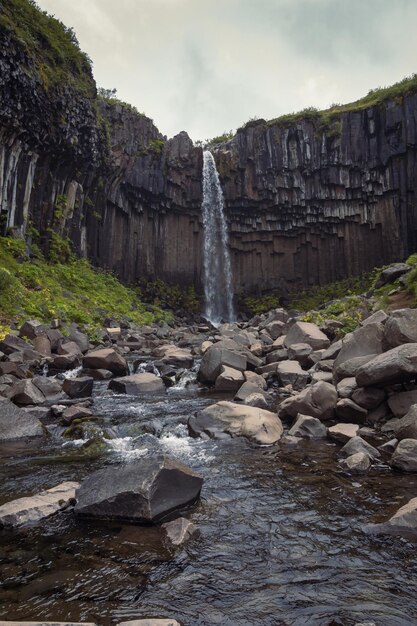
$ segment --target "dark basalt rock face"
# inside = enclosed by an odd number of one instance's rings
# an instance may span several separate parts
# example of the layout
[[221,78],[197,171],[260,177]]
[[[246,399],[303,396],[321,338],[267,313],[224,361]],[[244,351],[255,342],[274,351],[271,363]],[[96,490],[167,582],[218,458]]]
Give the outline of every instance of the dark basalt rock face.
[[[200,285],[202,241],[201,201],[202,148],[195,147],[185,131],[167,141],[149,118],[115,101],[97,100],[92,75],[88,91],[66,83],[46,90],[39,70],[19,42],[0,27],[0,217],[10,229],[29,235],[31,224],[41,232],[43,245],[47,247],[48,229],[71,239],[78,254],[89,258],[94,264],[114,270],[125,282],[143,278],[159,278],[172,283]],[[417,93],[366,109],[341,113],[336,125],[325,128],[309,117],[291,124],[254,122],[239,130],[233,139],[216,147],[214,153],[224,191],[236,290],[286,289],[332,281],[401,259],[416,249],[417,209]]]

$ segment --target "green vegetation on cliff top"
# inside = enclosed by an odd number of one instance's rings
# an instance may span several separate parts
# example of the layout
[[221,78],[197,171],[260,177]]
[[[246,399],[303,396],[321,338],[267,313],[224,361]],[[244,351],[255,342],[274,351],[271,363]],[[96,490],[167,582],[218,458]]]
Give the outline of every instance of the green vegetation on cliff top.
[[54,247],[52,258],[56,259],[60,249],[66,262],[47,262],[36,246],[32,246],[32,256],[28,256],[25,241],[0,236],[0,332],[13,321],[20,323],[33,317],[46,323],[57,317],[65,323],[75,322],[84,326],[91,335],[98,328],[102,326],[106,317],[123,318],[140,325],[170,318],[170,314],[162,311],[159,307],[146,307],[140,299],[136,291],[123,285],[110,273],[92,268],[86,260],[76,259],[64,245]]
[[46,89],[57,86],[71,85],[90,97],[95,97],[95,85],[91,69],[91,61],[87,55],[81,51],[73,29],[65,26],[61,21],[39,9],[34,0],[1,0],[0,23],[0,32],[5,31],[10,34],[18,45],[24,48],[25,53],[31,58]]

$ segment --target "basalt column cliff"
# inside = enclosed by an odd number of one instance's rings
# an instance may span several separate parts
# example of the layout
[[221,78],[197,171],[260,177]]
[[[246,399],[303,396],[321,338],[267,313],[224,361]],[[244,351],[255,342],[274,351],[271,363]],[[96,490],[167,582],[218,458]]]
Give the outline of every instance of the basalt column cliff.
[[[78,49],[72,32],[31,6],[12,0],[0,0],[0,220],[2,231],[31,239],[36,230],[45,249],[53,236],[69,237],[78,254],[89,258],[96,265],[114,270],[126,282],[149,276],[176,283],[202,285],[202,148],[195,147],[185,131],[167,141],[149,118],[116,101],[98,98],[88,59]],[[407,256],[416,249],[417,201],[417,85],[399,98],[388,99],[367,108],[362,105],[338,112],[326,124],[318,113],[267,122],[261,120],[247,124],[229,141],[212,147],[224,192],[235,290],[285,289],[339,279]]]

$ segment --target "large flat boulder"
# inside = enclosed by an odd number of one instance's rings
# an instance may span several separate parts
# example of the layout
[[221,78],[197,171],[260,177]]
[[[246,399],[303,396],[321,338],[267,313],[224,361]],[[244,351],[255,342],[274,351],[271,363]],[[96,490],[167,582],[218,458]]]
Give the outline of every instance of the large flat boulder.
[[412,268],[411,266],[405,263],[396,263],[383,270],[380,274],[375,286],[378,289],[384,285],[393,283],[396,280],[403,275],[409,272]]
[[226,366],[222,366],[221,371],[215,382],[215,389],[220,392],[228,392],[235,393],[242,386],[245,381],[242,371]]
[[417,309],[411,309],[410,308],[397,310],[392,312],[386,321],[384,334],[386,345],[391,348],[407,343],[417,343]]
[[161,378],[152,373],[144,372],[110,380],[108,388],[118,393],[123,393],[131,395],[140,395],[150,393],[165,392],[165,386]]
[[226,366],[242,372],[247,369],[247,358],[244,356],[227,348],[219,347],[215,345],[206,351],[203,356],[197,376],[199,381],[205,383],[214,384],[221,371],[223,366]]
[[167,344],[160,347],[156,350],[156,354],[164,364],[169,365],[180,368],[185,368],[187,369],[192,367],[194,360],[190,350],[188,349],[180,348],[172,344]]
[[148,523],[158,521],[177,512],[196,501],[200,495],[203,479],[191,469],[178,461],[163,455],[158,455],[119,465],[113,465],[97,471],[84,480],[76,492],[75,515],[82,517],[122,520],[139,523]]
[[337,392],[335,387],[327,382],[320,381],[307,387],[298,394],[283,401],[279,408],[280,415],[288,415],[295,418],[299,412],[304,415],[309,415],[324,421],[333,418],[337,402]]
[[301,344],[299,343],[308,344],[314,350],[325,349],[329,347],[330,341],[326,335],[319,329],[317,325],[309,322],[297,322],[292,325],[285,338],[285,346],[288,348],[295,344]]
[[267,410],[226,401],[221,401],[204,409],[189,419],[188,426],[190,434],[195,437],[204,435],[216,439],[220,439],[226,436],[236,437],[241,436],[261,445],[268,445],[276,443],[282,437],[283,429],[281,421],[276,414]]
[[44,435],[44,429],[39,419],[29,413],[18,407],[8,399],[0,398],[0,441],[5,441],[29,437],[38,437]]
[[417,376],[417,343],[408,343],[394,348],[384,353],[377,356],[367,363],[361,366],[356,375],[356,380],[359,387],[391,385],[396,383],[407,382]]
[[103,369],[111,371],[114,374],[118,376],[122,376],[128,373],[128,366],[126,360],[115,350],[111,348],[106,348],[102,349],[96,350],[87,353],[83,358],[83,368],[99,369]]
[[357,436],[359,432],[359,425],[355,424],[343,423],[338,423],[328,429],[328,434],[329,438],[340,443],[346,444],[350,439]]
[[32,525],[66,508],[71,504],[75,503],[75,490],[80,484],[76,482],[64,482],[50,489],[41,492],[33,496],[20,498],[0,506],[0,527],[6,528],[23,526],[24,525]]

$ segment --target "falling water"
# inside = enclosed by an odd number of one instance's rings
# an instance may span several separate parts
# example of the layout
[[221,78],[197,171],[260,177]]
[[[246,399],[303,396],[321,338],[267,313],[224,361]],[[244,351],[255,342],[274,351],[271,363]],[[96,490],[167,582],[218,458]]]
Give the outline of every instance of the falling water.
[[203,265],[204,273],[205,309],[205,316],[214,324],[224,321],[229,322],[234,321],[235,317],[233,306],[233,286],[231,265],[228,247],[228,238],[227,225],[224,214],[223,195],[213,155],[208,151],[203,152],[203,200],[202,207],[204,234]]

